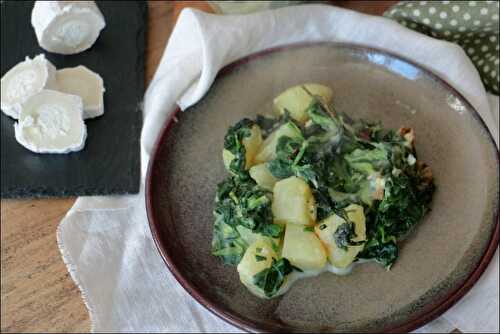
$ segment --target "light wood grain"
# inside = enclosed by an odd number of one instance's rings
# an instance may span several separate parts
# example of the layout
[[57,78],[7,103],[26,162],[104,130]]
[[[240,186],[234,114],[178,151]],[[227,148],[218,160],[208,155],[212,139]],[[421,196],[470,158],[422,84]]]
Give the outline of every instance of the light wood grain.
[[[90,321],[79,291],[71,279],[61,258],[56,241],[56,229],[60,221],[74,202],[74,198],[61,199],[19,200],[1,200],[1,332],[87,332],[90,328]],[[149,6],[149,14],[147,36],[145,81],[149,82],[153,76],[178,15],[184,7],[193,7],[207,11],[212,10],[205,1],[150,1]],[[396,1],[332,1],[337,5],[376,15],[380,15]]]
[[57,225],[66,212],[73,204],[74,199],[45,199],[20,201],[6,200],[2,201],[1,216],[1,318],[2,332],[86,331],[89,327],[88,315],[80,297],[80,293],[69,276],[60,255],[57,245],[55,233]]

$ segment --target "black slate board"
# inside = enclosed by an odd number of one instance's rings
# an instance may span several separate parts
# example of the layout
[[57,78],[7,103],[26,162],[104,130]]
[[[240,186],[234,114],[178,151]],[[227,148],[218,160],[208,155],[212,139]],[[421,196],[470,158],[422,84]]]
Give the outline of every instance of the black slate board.
[[29,151],[16,142],[13,128],[14,120],[1,113],[1,198],[116,194],[137,193],[139,189],[140,177],[140,134],[142,118],[139,105],[144,93],[144,40],[147,9],[145,2],[133,1],[105,1],[97,2],[106,20],[106,26],[92,48],[79,54],[66,56],[49,53],[39,47],[35,34],[30,21],[34,1],[1,1],[1,76],[26,57],[43,53],[59,69],[83,64],[103,77],[106,90],[104,97],[105,109],[104,115],[98,118],[86,121],[88,133],[85,148],[81,151],[68,154],[36,154]]

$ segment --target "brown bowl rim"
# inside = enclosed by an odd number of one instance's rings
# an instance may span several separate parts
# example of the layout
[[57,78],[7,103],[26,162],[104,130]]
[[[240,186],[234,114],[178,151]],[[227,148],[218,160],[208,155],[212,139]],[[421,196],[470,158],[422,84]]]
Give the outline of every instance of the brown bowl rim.
[[[301,330],[293,327],[276,325],[260,325],[256,322],[246,319],[226,310],[215,303],[209,301],[202,292],[196,290],[175,266],[167,249],[163,244],[159,222],[155,214],[152,190],[153,184],[152,176],[159,150],[166,140],[166,135],[173,125],[175,117],[180,110],[177,106],[165,123],[154,145],[147,169],[145,196],[147,215],[152,235],[156,246],[167,267],[180,284],[193,298],[210,312],[239,329],[249,332],[268,332]],[[426,324],[440,316],[456,303],[470,290],[483,274],[494,255],[500,241],[499,200],[497,196],[496,211],[493,222],[496,225],[488,244],[477,266],[462,284],[446,295],[440,298],[432,304],[425,307],[405,323],[390,327],[381,328],[380,332],[396,333],[405,332],[410,332]],[[229,73],[239,66],[269,54],[286,50],[300,48],[323,45],[335,47],[356,49],[371,52],[376,52],[405,62],[419,69],[461,98],[466,105],[468,110],[472,110],[472,115],[488,135],[490,142],[496,151],[497,168],[499,165],[500,155],[492,135],[480,115],[468,100],[455,88],[431,70],[403,56],[384,50],[359,44],[336,42],[303,42],[301,43],[288,44],[259,51],[239,59],[223,67],[217,75],[214,81]]]

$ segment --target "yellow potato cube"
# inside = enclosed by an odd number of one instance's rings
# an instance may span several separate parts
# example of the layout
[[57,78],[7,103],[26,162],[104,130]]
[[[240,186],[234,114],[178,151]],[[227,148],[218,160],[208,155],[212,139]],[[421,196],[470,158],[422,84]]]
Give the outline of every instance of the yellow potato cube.
[[277,182],[274,187],[274,192],[272,206],[272,210],[275,223],[305,225],[305,226],[314,224],[316,217],[316,203],[310,188],[306,182],[300,178],[293,176]]
[[254,276],[258,273],[267,268],[271,267],[272,261],[273,258],[277,259],[277,255],[274,251],[270,242],[264,238],[258,238],[255,242],[248,247],[242,259],[238,265],[237,270],[239,274],[240,280],[251,292],[262,298],[266,298],[264,292],[254,284]]
[[[328,252],[328,258],[331,264],[339,268],[344,268],[349,266],[354,260],[359,252],[363,250],[364,245],[352,246],[348,246],[346,250],[338,247],[334,239],[334,234],[338,227],[346,221],[337,215],[333,214],[319,223],[315,228],[315,232],[318,236]],[[353,241],[362,241],[366,240],[366,230],[365,217],[363,207],[356,204],[352,204],[344,209],[350,221],[354,223],[354,229],[357,236],[351,240]]]
[[[250,167],[254,165],[255,157],[257,153],[260,149],[262,142],[262,137],[260,128],[255,124],[251,129],[251,136],[243,138],[242,143],[246,149],[245,158],[245,169],[249,169]],[[229,167],[231,163],[235,156],[229,151],[224,148],[222,154],[225,168],[229,171]]]
[[311,83],[304,84],[292,87],[286,90],[274,99],[274,106],[277,111],[282,114],[287,110],[290,112],[290,116],[301,124],[305,124],[308,119],[306,111],[313,99],[313,98],[310,94],[317,96],[326,104],[331,104],[333,93],[331,89],[323,85]]
[[327,259],[327,253],[319,239],[313,231],[305,230],[303,226],[288,224],[286,228],[282,253],[282,257],[286,258],[295,266],[303,270],[317,270],[322,268],[325,266]]
[[249,137],[245,137],[242,142],[246,150],[245,159],[246,157],[246,169],[248,169],[255,164],[254,161],[258,151],[259,151],[262,143],[262,137],[260,128],[258,125],[254,125],[251,129],[251,134]]
[[279,180],[273,176],[267,167],[265,163],[263,163],[254,166],[250,168],[249,173],[251,177],[257,184],[265,189],[272,191],[276,182]]
[[295,124],[289,122],[282,125],[267,137],[262,144],[260,149],[255,158],[255,164],[267,162],[276,158],[276,148],[279,138],[283,136],[287,136],[293,138],[300,138],[302,135],[300,131]]

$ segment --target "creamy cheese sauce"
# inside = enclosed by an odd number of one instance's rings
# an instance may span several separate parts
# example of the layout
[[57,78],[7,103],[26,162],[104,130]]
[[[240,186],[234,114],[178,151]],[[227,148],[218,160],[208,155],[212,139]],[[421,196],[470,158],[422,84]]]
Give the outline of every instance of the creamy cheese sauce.
[[277,295],[281,295],[287,292],[292,286],[295,282],[301,279],[318,276],[322,273],[327,272],[342,276],[350,274],[355,264],[352,264],[346,268],[339,268],[334,266],[330,264],[326,264],[322,269],[318,270],[307,270],[300,272],[295,271],[289,274],[285,282],[280,289]]
[[318,276],[323,273],[328,272],[341,276],[343,276],[351,274],[354,267],[357,265],[374,261],[372,260],[359,260],[344,268],[339,268],[334,266],[330,264],[324,265],[326,266],[319,270],[308,270],[301,272],[295,271],[288,275],[286,280],[280,289],[276,296],[284,294],[290,290],[294,283],[301,279]]

